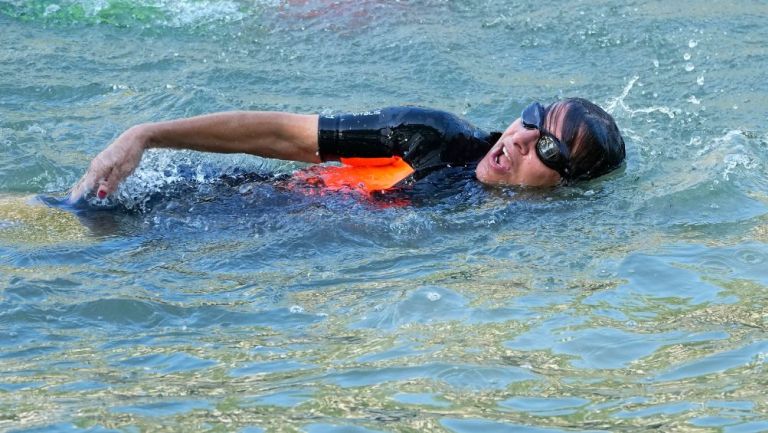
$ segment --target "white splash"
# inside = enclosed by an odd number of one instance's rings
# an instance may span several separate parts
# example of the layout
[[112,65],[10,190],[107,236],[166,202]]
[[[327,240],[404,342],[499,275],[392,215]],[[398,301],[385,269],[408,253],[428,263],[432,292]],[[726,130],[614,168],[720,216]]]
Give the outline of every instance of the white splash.
[[624,101],[640,77],[635,74],[624,88],[622,92],[618,97],[611,99],[606,103],[606,107],[605,110],[612,115],[617,107],[620,107],[625,110],[631,112],[631,111]]
[[758,165],[756,160],[744,153],[729,153],[722,159],[725,166],[722,176],[725,181],[730,180],[730,175],[737,171],[740,167],[746,170],[754,170]]
[[170,17],[169,24],[173,27],[181,27],[191,25],[196,25],[219,21],[230,22],[235,22],[246,18],[246,14],[242,11],[238,3],[231,1],[189,1],[168,0],[158,2],[158,6],[169,12]]

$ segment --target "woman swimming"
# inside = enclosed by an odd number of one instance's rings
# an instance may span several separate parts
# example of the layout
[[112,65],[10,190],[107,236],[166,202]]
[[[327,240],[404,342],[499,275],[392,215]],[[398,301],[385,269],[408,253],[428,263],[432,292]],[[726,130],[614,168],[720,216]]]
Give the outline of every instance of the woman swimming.
[[69,200],[73,203],[94,190],[99,198],[104,198],[115,191],[120,183],[135,170],[147,148],[170,148],[222,153],[247,153],[264,157],[311,163],[358,158],[383,158],[394,157],[408,168],[399,171],[393,183],[411,175],[417,179],[432,171],[449,166],[476,164],[475,175],[480,182],[491,185],[514,185],[543,187],[595,178],[620,167],[625,157],[625,145],[614,119],[598,106],[582,98],[569,98],[545,107],[536,102],[525,108],[517,119],[502,133],[488,133],[447,112],[415,107],[393,107],[371,112],[330,116],[307,115],[279,112],[225,112],[163,122],[137,125],[127,130],[93,160],[84,176],[72,189]]

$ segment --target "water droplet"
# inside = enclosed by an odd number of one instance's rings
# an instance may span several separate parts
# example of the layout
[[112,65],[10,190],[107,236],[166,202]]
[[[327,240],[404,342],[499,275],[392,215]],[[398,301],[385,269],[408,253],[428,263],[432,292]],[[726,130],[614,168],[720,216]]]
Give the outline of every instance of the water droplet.
[[290,307],[289,311],[294,314],[303,313],[304,311],[303,307],[302,307],[298,305],[294,305]]
[[44,16],[45,16],[58,12],[61,8],[59,5],[55,4],[50,4],[52,5],[47,6],[44,12]]
[[654,67],[658,68],[659,66],[659,61],[656,59],[654,59],[653,62]]
[[697,78],[697,83],[699,86],[703,86],[704,82],[704,76],[702,75]]
[[691,63],[687,63],[685,66],[685,70],[688,72],[690,72],[694,70],[695,69],[695,65]]
[[690,41],[689,39],[688,46],[690,48],[694,48],[698,45],[698,41],[691,39]]
[[685,61],[686,59],[686,61],[691,59],[691,54],[686,52],[687,53],[684,53],[683,58]]
[[441,300],[441,295],[439,293],[435,292],[428,292],[426,296],[427,296],[427,299],[433,302],[438,301],[440,298]]

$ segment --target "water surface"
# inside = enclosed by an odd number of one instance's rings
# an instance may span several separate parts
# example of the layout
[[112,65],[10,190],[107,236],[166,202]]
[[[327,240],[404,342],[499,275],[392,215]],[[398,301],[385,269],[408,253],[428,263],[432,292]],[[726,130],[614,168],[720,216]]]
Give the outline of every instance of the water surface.
[[[19,432],[57,431],[434,432],[698,431],[755,432],[768,430],[766,365],[768,353],[768,136],[766,132],[768,5],[758,1],[694,2],[509,1],[426,1],[8,0],[0,2],[0,391],[0,430]],[[488,130],[504,128],[531,100],[550,102],[566,96],[583,96],[607,108],[618,121],[628,143],[627,167],[599,181],[544,192],[487,189],[459,170],[398,192],[368,197],[290,187],[284,180],[302,165],[241,155],[218,156],[152,150],[113,200],[83,208],[56,205],[100,150],[130,125],[223,110],[247,109],[329,113],[412,103],[456,112]]]

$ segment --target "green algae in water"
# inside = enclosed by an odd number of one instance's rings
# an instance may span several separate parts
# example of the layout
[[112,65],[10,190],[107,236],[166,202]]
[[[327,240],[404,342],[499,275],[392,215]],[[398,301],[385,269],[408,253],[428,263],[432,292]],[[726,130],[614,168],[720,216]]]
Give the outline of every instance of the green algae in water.
[[30,197],[22,197],[0,196],[0,242],[14,245],[21,248],[79,241],[84,241],[88,236],[88,230],[80,224],[78,220],[72,213],[50,207],[39,203],[34,203]]
[[[136,27],[146,28],[155,27],[194,27],[210,23],[235,21],[242,18],[246,11],[240,4],[229,2],[197,1],[193,0],[169,2],[170,1],[84,0],[76,1],[72,0],[64,1],[34,0],[17,2],[0,2],[0,13],[19,20],[57,26],[106,25],[125,28]],[[251,8],[250,13],[259,8]]]
[[146,25],[167,20],[169,18],[160,7],[152,5],[144,5],[129,1],[113,0],[108,1],[104,5],[94,2],[90,5],[83,2],[65,2],[43,1],[25,1],[18,4],[4,3],[0,4],[0,13],[25,21],[41,22],[62,25],[89,24],[105,24],[123,27],[128,27],[138,25]]

